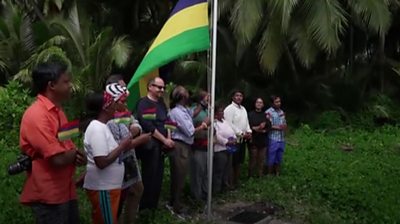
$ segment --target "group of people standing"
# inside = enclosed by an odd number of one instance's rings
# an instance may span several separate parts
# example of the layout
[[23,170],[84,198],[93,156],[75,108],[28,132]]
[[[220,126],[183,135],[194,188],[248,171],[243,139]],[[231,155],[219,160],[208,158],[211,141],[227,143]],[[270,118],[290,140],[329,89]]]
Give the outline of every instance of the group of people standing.
[[[113,75],[108,78],[103,92],[89,94],[86,99],[86,118],[79,123],[84,133],[83,143],[85,152],[77,149],[70,139],[62,139],[58,137],[61,130],[68,122],[60,104],[69,98],[72,86],[66,65],[58,63],[47,63],[38,66],[33,72],[33,83],[38,95],[37,99],[26,111],[21,122],[20,143],[22,151],[32,159],[32,169],[27,171],[27,177],[21,197],[21,203],[31,206],[37,223],[79,223],[79,213],[75,186],[83,186],[92,205],[92,223],[134,223],[139,209],[157,209],[159,201],[164,173],[164,158],[168,156],[170,168],[170,197],[166,207],[179,217],[185,213],[185,207],[182,199],[188,175],[192,197],[200,201],[206,199],[208,174],[207,167],[208,130],[213,127],[215,131],[214,148],[213,193],[218,193],[226,189],[233,189],[239,186],[240,168],[244,161],[247,147],[250,154],[249,169],[249,176],[262,176],[266,164],[268,173],[278,175],[284,149],[284,132],[286,128],[285,114],[280,108],[280,97],[271,96],[271,108],[263,112],[264,102],[260,97],[255,101],[255,109],[248,114],[242,103],[244,96],[242,91],[235,91],[232,96],[232,103],[225,107],[219,103],[215,109],[214,126],[210,128],[211,120],[208,116],[209,104],[209,93],[200,90],[195,97],[191,97],[187,89],[182,86],[177,86],[171,91],[169,110],[163,99],[165,87],[164,81],[158,77],[151,79],[147,86],[148,94],[137,102],[135,117],[127,108],[126,101],[129,93],[121,75]],[[75,166],[86,165],[86,170],[75,184],[74,178]]]

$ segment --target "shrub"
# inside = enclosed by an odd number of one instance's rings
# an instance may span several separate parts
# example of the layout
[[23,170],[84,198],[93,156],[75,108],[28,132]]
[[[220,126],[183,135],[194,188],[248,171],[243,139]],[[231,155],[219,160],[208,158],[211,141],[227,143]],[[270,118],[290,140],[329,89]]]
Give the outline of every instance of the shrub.
[[2,136],[5,141],[5,146],[8,148],[12,146],[18,145],[18,139],[19,127],[22,116],[25,110],[30,104],[33,100],[33,98],[29,96],[29,91],[23,89],[21,84],[15,81],[11,81],[5,88],[0,88],[0,136]]
[[27,90],[23,90],[22,85],[15,81],[11,81],[6,87],[0,89],[0,135],[2,138],[0,141],[0,151],[1,155],[0,166],[0,185],[1,193],[0,206],[2,209],[0,213],[0,223],[6,223],[12,221],[19,220],[19,223],[30,223],[31,217],[31,211],[19,204],[18,199],[25,178],[24,175],[19,175],[10,177],[7,173],[7,167],[10,163],[15,162],[19,152],[18,143],[19,139],[19,127],[22,115],[27,106],[32,102],[33,98],[29,96]]
[[311,126],[316,129],[333,129],[343,127],[344,123],[341,118],[341,114],[339,112],[335,111],[325,111],[327,112],[322,112],[316,119],[312,124]]

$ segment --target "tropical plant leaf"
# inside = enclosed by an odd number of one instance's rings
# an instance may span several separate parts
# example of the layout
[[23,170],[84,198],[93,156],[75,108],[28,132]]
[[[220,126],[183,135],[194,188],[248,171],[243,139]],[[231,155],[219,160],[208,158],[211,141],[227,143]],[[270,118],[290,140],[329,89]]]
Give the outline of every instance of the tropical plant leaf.
[[352,0],[348,1],[349,5],[356,15],[360,18],[367,27],[380,35],[385,35],[389,28],[391,24],[391,13],[389,9],[390,4],[389,0]]
[[234,31],[234,33],[239,43],[244,45],[248,44],[252,41],[258,30],[262,19],[264,15],[264,0],[236,0],[235,4],[231,13],[230,21]]
[[38,48],[42,50],[51,46],[59,46],[63,44],[67,41],[67,38],[61,35],[57,35],[52,37],[40,46],[38,46],[40,47]]
[[267,0],[267,4],[272,17],[273,17],[277,16],[281,22],[281,28],[283,33],[285,33],[288,31],[290,20],[291,20],[293,11],[297,5],[299,1],[297,0]]
[[308,32],[306,25],[302,20],[296,20],[292,21],[290,29],[289,38],[290,42],[291,42],[296,53],[297,58],[301,63],[304,67],[308,68],[314,63],[319,52],[319,50],[312,38],[312,37]]
[[19,28],[20,38],[22,44],[27,53],[31,53],[33,52],[35,48],[34,37],[32,26],[32,24],[30,20],[27,16],[24,16],[22,19],[21,24]]
[[220,18],[222,16],[226,15],[232,8],[234,6],[235,0],[219,0],[218,9],[218,18]]
[[121,37],[119,37],[114,40],[112,44],[111,53],[111,57],[116,66],[121,67],[125,66],[127,63],[129,59],[130,55],[132,51],[132,46],[125,36]]
[[279,22],[272,20],[270,20],[267,27],[263,33],[259,45],[258,55],[259,54],[261,68],[266,71],[270,74],[274,73],[278,65],[282,55],[284,51],[284,45],[286,38],[281,32],[281,28]]
[[308,31],[321,49],[325,51],[330,54],[334,53],[340,45],[340,35],[342,35],[347,25],[346,13],[338,0],[304,0],[302,7],[303,12],[306,16],[306,22]]
[[21,82],[26,84],[31,82],[32,80],[32,78],[30,74],[30,69],[26,68],[27,69],[23,69],[18,72],[13,78],[13,80],[17,80]]
[[82,32],[80,25],[80,23],[77,6],[74,2],[74,4],[70,10],[70,12],[68,16],[68,20],[63,19],[62,17],[58,17],[50,21],[49,24],[51,26],[60,27],[62,31],[66,33],[73,43],[73,47],[77,52],[79,56],[79,61],[80,61],[84,64],[88,63],[87,62],[86,58],[87,59],[85,51],[86,42],[84,40]]

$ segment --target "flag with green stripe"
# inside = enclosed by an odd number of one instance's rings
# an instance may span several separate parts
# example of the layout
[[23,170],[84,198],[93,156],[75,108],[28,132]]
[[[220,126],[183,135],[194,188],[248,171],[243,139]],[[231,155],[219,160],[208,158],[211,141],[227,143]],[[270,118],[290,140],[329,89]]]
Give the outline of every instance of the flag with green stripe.
[[152,74],[160,67],[176,59],[181,56],[191,53],[207,50],[210,46],[209,30],[208,23],[208,5],[207,0],[180,0],[176,5],[169,18],[164,25],[160,32],[147,52],[139,66],[128,84],[128,88],[131,93],[128,99],[128,108],[133,109],[139,97],[144,95],[138,88],[142,88],[147,83],[139,81]]

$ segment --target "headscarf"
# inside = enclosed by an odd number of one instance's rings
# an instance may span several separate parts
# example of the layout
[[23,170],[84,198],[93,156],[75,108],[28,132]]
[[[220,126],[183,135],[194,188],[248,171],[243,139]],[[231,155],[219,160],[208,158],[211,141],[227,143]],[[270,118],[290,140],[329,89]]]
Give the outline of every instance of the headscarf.
[[119,85],[121,84],[115,83],[111,83],[106,86],[104,93],[104,103],[103,108],[107,108],[109,106],[114,102],[116,102],[120,100],[124,100],[126,99],[128,95],[126,87]]

